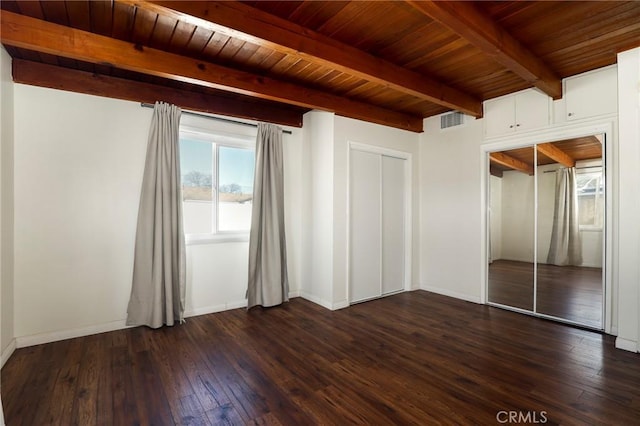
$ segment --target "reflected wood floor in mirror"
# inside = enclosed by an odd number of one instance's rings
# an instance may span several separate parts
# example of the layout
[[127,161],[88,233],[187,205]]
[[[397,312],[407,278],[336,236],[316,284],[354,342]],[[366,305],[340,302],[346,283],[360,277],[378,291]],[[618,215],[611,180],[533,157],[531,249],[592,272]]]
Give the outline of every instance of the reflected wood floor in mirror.
[[548,424],[637,424],[640,414],[640,355],[615,349],[612,336],[422,291],[415,290],[331,312],[299,297],[276,309],[241,309],[189,318],[185,324],[154,330],[138,327],[15,350],[2,371],[2,397],[7,425],[215,425],[222,424],[327,425],[365,424],[386,425],[427,424],[495,424],[500,410],[544,413]]
[[[538,264],[537,297],[537,312],[565,319],[591,327],[602,328],[602,306],[603,300],[602,277],[602,268],[595,268]],[[498,260],[489,265],[489,301],[532,311],[533,305],[533,263]]]

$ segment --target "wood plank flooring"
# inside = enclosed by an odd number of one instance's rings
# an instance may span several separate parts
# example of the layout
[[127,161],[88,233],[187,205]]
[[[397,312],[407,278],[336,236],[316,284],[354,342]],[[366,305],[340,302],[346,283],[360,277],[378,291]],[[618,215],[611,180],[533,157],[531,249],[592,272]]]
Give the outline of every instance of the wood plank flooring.
[[278,308],[230,311],[190,318],[183,325],[155,330],[140,327],[16,350],[2,371],[2,395],[7,425],[194,425],[227,424],[337,425],[352,424],[398,425],[407,424],[495,424],[500,411],[517,411],[540,419],[543,411],[548,424],[637,424],[640,413],[640,355],[615,349],[613,337],[507,311],[419,291],[404,293],[331,312],[298,297]]
[[[603,301],[602,268],[595,268],[538,264],[537,295],[537,312],[565,319],[591,327],[602,329],[602,307]],[[534,298],[533,267],[532,263],[503,260],[497,260],[489,265],[489,280],[488,299],[492,302],[527,310],[533,311]]]

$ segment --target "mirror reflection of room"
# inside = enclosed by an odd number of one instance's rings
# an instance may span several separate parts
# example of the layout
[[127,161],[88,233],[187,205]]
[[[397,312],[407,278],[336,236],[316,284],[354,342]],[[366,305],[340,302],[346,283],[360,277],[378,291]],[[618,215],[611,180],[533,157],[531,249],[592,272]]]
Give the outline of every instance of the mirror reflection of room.
[[490,154],[490,166],[489,275],[488,294],[489,302],[600,329],[603,327],[603,258],[605,211],[604,175],[602,157],[603,135],[594,135],[549,143]]

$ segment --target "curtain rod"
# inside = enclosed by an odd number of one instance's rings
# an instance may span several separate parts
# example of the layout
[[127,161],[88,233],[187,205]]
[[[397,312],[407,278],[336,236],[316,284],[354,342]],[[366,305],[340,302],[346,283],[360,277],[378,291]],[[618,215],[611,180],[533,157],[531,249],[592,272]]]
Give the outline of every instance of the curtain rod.
[[[183,110],[182,113],[185,114],[214,120],[233,124],[237,124],[257,128],[257,124],[249,123],[235,120],[212,116],[206,114]],[[141,106],[147,108],[154,108],[154,104],[146,103],[141,103]],[[282,129],[282,133],[291,135],[292,133],[291,131]]]
[[[582,167],[575,167],[576,170],[588,169],[595,168],[603,168],[603,166],[584,166]],[[549,170],[542,172],[545,173],[552,173],[556,172],[557,168],[556,170]]]

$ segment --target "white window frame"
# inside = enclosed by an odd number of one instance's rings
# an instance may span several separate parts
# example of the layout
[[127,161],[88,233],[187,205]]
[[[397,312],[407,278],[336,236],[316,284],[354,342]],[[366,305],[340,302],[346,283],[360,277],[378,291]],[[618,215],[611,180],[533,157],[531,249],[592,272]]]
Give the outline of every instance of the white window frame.
[[216,243],[229,242],[249,242],[249,230],[243,231],[218,231],[218,224],[219,214],[218,197],[219,175],[218,156],[219,146],[235,148],[248,149],[255,152],[255,138],[245,135],[228,133],[185,125],[181,125],[179,133],[179,141],[186,137],[199,141],[213,143],[212,156],[212,162],[213,166],[212,175],[212,185],[217,189],[213,192],[212,201],[214,212],[212,215],[212,226],[213,232],[209,233],[185,234],[185,240],[187,245]]
[[[600,221],[600,225],[587,225],[579,224],[579,231],[594,232],[602,232],[604,228],[606,204],[605,195],[605,180],[604,171],[601,165],[593,165],[584,166],[584,168],[579,168],[576,170],[576,174],[583,174],[592,173],[592,169],[600,168],[601,177],[602,193],[601,192],[603,210],[601,214]],[[582,195],[578,194],[578,198]]]

